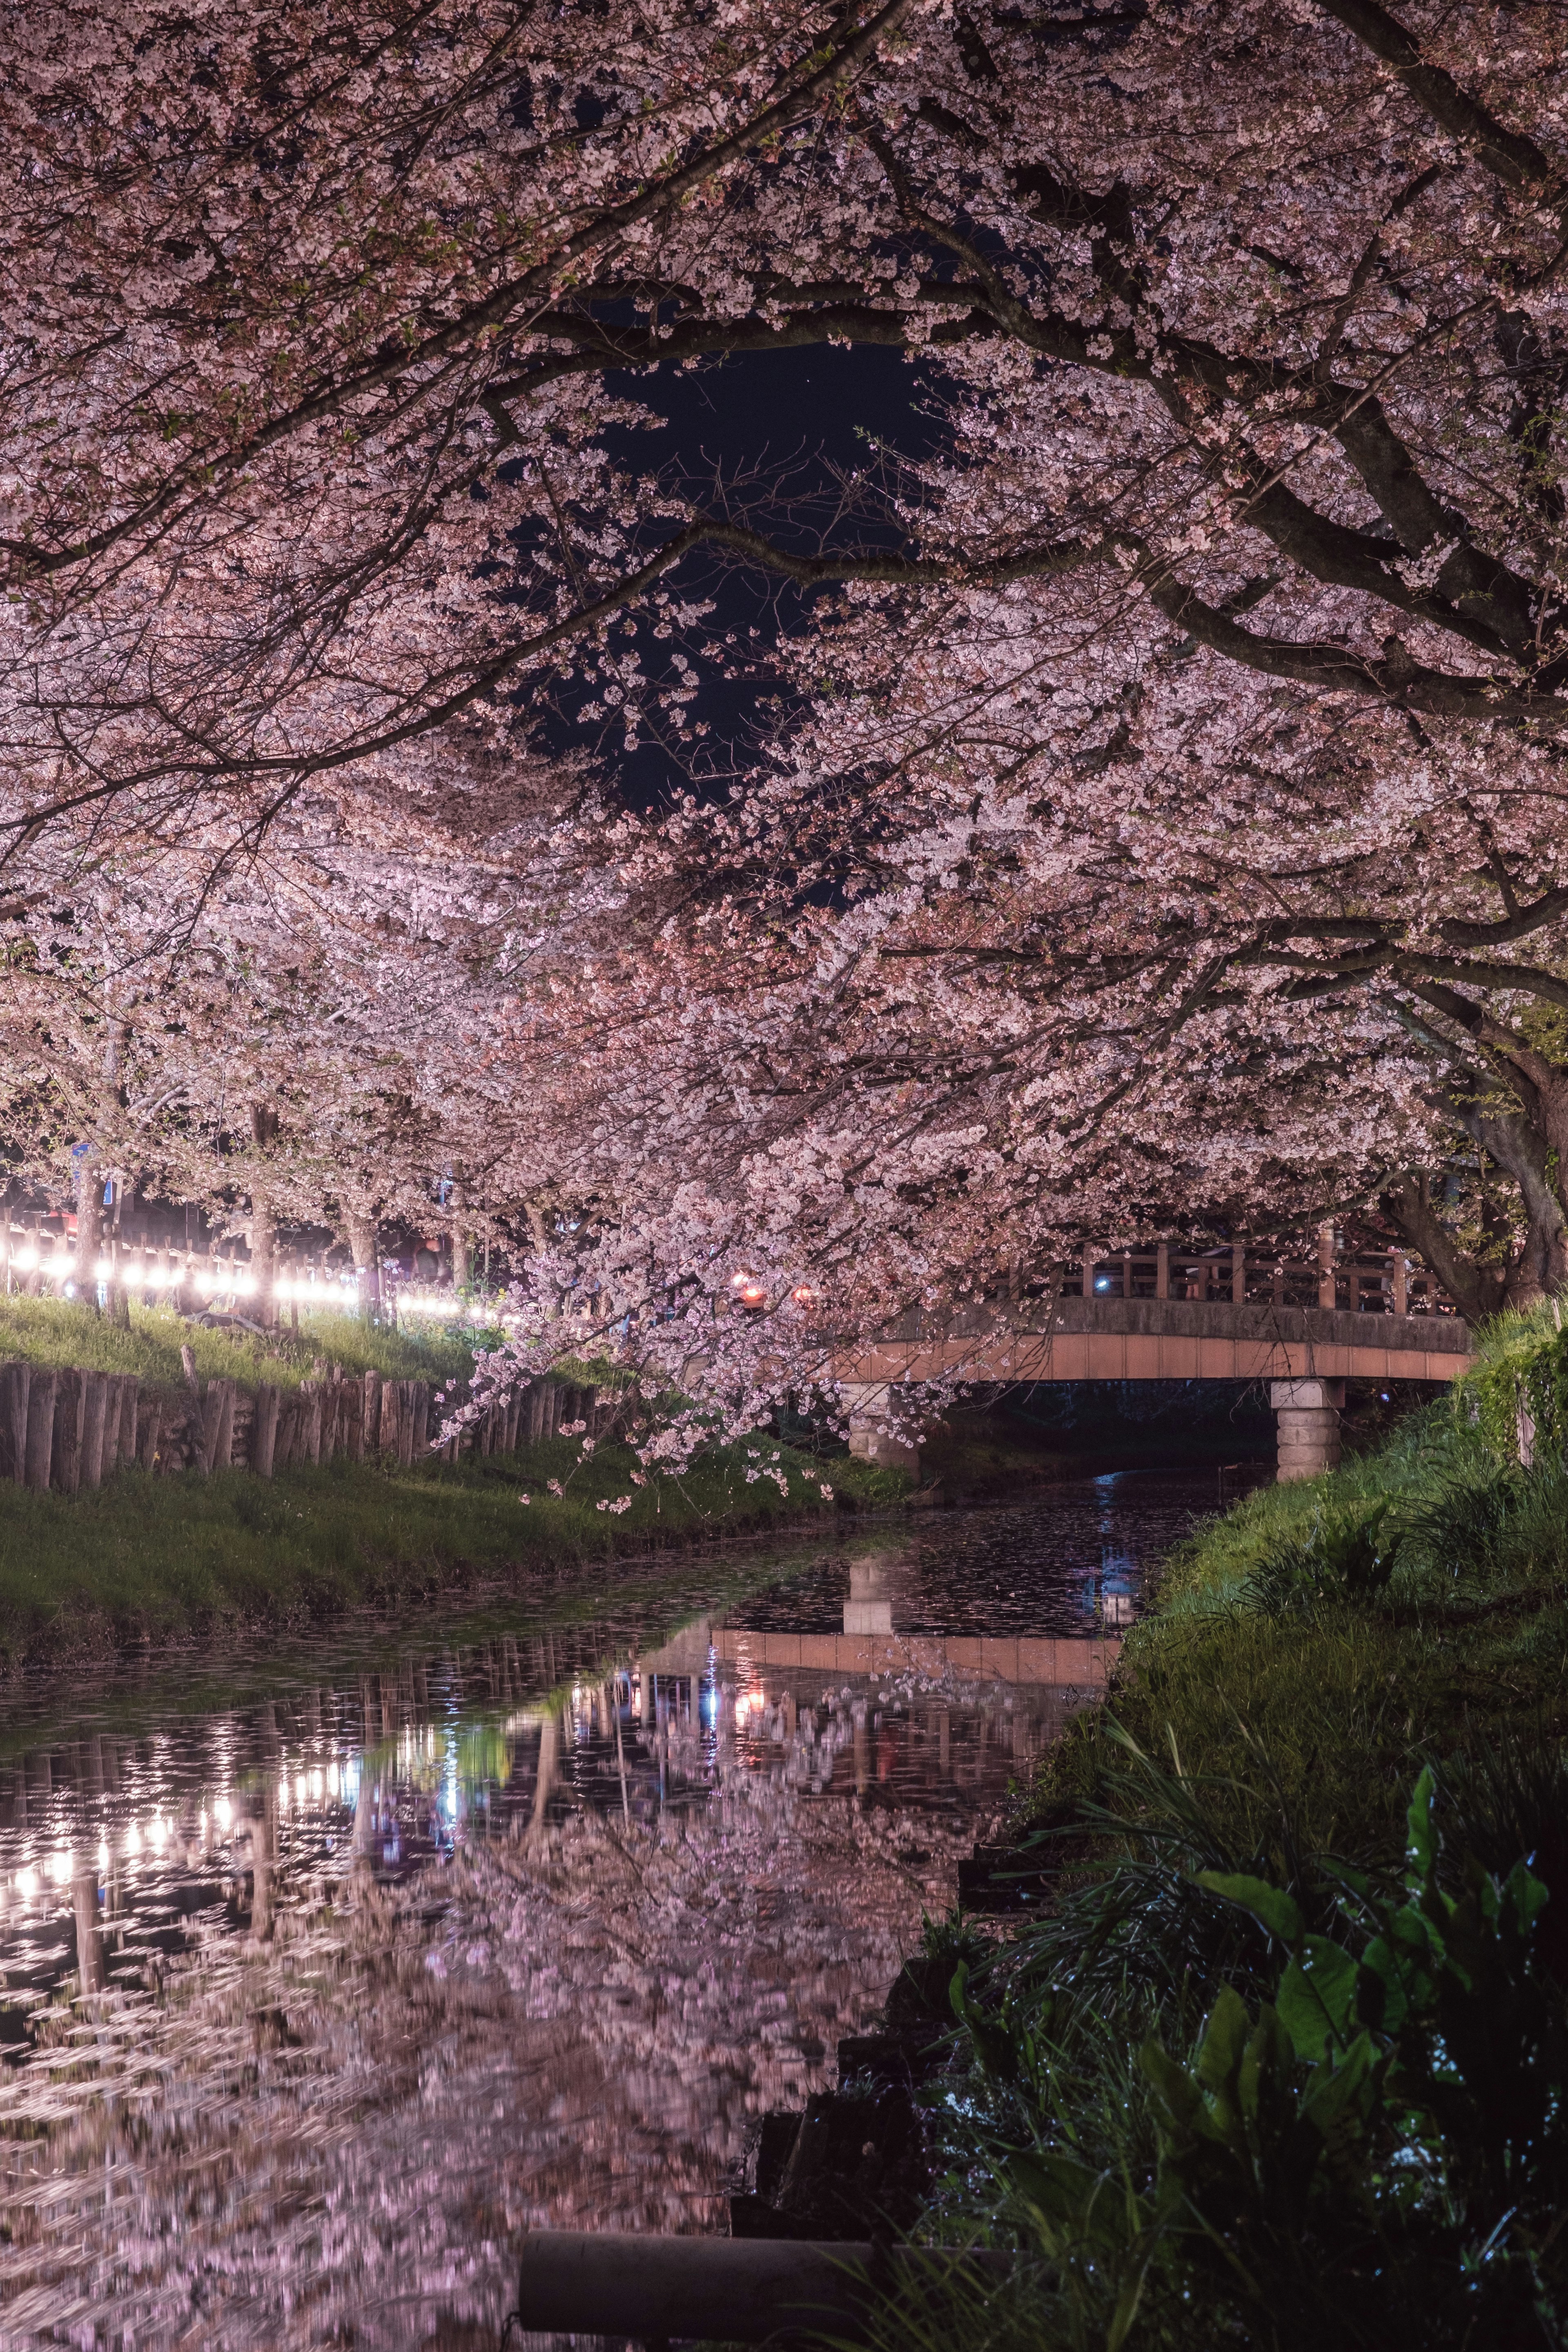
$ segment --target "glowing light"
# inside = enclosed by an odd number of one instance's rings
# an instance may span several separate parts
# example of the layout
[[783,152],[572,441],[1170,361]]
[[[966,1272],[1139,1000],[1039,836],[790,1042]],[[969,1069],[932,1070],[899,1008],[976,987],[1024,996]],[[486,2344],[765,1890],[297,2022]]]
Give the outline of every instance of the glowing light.
[[39,1262],[38,1254],[36,1249],[25,1247],[13,1253],[12,1262],[19,1271],[29,1271],[37,1267]]
[[151,1824],[149,1834],[151,1843],[156,1851],[161,1851],[167,1842],[169,1834],[169,1827],[161,1815],[155,1815]]
[[808,1285],[799,1285],[793,1289],[791,1295],[792,1299],[795,1304],[805,1307],[815,1303],[816,1294]]
[[107,1256],[97,1260],[94,1270],[96,1280],[106,1281],[111,1278],[114,1269],[111,1262]]
[[74,1865],[74,1856],[69,1849],[58,1850],[49,1857],[47,1866],[49,1877],[57,1885],[68,1883],[72,1875]]
[[216,1801],[214,1808],[215,1818],[221,1829],[226,1832],[232,1824],[233,1817],[233,1807],[230,1800],[225,1795]]
[[142,1836],[138,1826],[134,1822],[128,1826],[125,1835],[125,1852],[128,1858],[133,1858],[140,1853],[142,1845]]
[[29,1865],[17,1872],[16,1881],[17,1892],[24,1901],[29,1901],[38,1893],[39,1880],[37,1871]]

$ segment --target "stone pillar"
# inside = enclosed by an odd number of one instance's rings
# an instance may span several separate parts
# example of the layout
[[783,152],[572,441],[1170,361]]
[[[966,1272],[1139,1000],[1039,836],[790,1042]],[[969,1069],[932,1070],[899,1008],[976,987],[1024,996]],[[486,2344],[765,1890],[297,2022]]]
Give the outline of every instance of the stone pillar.
[[1272,1381],[1269,1393],[1278,1425],[1278,1481],[1286,1482],[1310,1477],[1337,1467],[1341,1459],[1340,1412],[1345,1399],[1344,1380],[1304,1378]]
[[878,1465],[904,1471],[916,1480],[920,1475],[919,1445],[892,1434],[887,1425],[889,1390],[887,1383],[839,1382],[838,1394],[848,1422],[848,1449],[851,1454]]
[[850,1563],[850,1591],[843,1605],[843,1630],[847,1635],[889,1634],[893,1632],[892,1605],[898,1591],[897,1570],[900,1556],[895,1552],[875,1552]]

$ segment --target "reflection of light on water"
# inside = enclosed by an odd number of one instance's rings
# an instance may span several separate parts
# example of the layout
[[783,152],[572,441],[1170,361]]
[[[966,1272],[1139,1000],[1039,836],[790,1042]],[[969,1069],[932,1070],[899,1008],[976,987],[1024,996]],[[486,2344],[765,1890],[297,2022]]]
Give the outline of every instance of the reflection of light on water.
[[[510,2224],[542,2217],[519,2183],[550,2176],[554,2221],[644,2230],[711,2225],[725,2174],[758,2110],[799,2103],[830,2071],[835,2035],[864,2030],[928,1908],[946,1908],[954,1857],[1060,1726],[1060,1709],[977,1680],[778,1668],[755,1646],[735,1664],[637,1605],[620,1618],[474,1643],[441,1632],[391,1666],[309,1656],[221,1718],[142,1699],[136,1737],[74,1721],[34,1768],[0,1768],[0,1966],[37,1987],[39,2065],[0,2064],[0,2114],[84,2123],[50,2152],[47,2199],[0,2128],[0,2219],[7,2184],[33,2234],[5,2248],[5,2295],[74,2313],[79,2340],[171,2341],[189,2325],[192,2268],[208,2258],[233,2281],[233,2341],[291,2342],[297,2323],[280,2307],[307,2271],[323,2283],[307,2333],[347,2336],[349,2310],[408,2292],[409,2318],[377,2336],[388,2348],[442,2339],[410,2266],[429,2255],[441,2291],[479,2235],[470,2192],[480,2175]],[[1127,1622],[1097,1564],[1117,1557],[1080,1496],[1067,1558],[1049,1507],[924,1538],[930,1613],[1021,1634],[1047,1583],[1056,1633]],[[385,2052],[437,2045],[441,2062],[399,2081]],[[69,1840],[76,1848],[75,1903],[47,1859]],[[1039,1525],[1043,1569],[1019,1559],[1014,1528]],[[321,2213],[342,2211],[330,2276],[321,2259]],[[189,2208],[191,2165],[212,2158],[200,2216]],[[105,1886],[89,1905],[80,1873],[96,1851]],[[319,2118],[342,2114],[352,2128],[319,2147]],[[145,2250],[128,2287],[121,2249]],[[102,1987],[79,1990],[76,1972],[94,1965]]]

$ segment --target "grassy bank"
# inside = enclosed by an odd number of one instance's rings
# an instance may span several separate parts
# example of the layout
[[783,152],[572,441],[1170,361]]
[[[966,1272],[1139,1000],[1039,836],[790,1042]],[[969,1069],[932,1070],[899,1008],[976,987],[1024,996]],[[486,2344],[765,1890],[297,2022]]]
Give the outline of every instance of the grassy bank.
[[473,1345],[485,1335],[384,1329],[345,1314],[305,1317],[298,1332],[287,1328],[265,1338],[238,1327],[205,1327],[163,1307],[132,1307],[129,1330],[78,1301],[0,1297],[0,1360],[20,1360],[48,1369],[76,1368],[138,1377],[148,1386],[184,1391],[182,1347],[189,1347],[200,1379],[228,1378],[252,1387],[263,1381],[288,1389],[309,1376],[315,1358],[341,1364],[349,1378],[374,1368],[387,1379],[465,1380],[472,1370]]
[[263,1480],[241,1472],[166,1479],[128,1471],[95,1492],[70,1498],[6,1486],[0,1511],[0,1672],[242,1625],[299,1626],[368,1604],[391,1604],[547,1565],[601,1560],[664,1546],[699,1543],[833,1513],[840,1503],[889,1507],[908,1490],[901,1475],[841,1458],[824,1465],[780,1449],[787,1496],[769,1478],[745,1478],[753,1465],[744,1446],[711,1451],[680,1477],[633,1484],[634,1456],[609,1444],[581,1464],[576,1441],[558,1438],[518,1454],[390,1469],[341,1461]]
[[953,2168],[930,2220],[933,2236],[966,2227],[1021,2251],[1016,2284],[984,2309],[947,2307],[939,2293],[887,2315],[885,2340],[1120,2347],[1546,2347],[1568,2334],[1568,1483],[1556,1445],[1529,1470],[1518,1463],[1518,1397],[1531,1398],[1538,1430],[1568,1395],[1562,1338],[1549,1317],[1499,1332],[1457,1398],[1414,1417],[1379,1454],[1308,1486],[1264,1489],[1197,1533],[1169,1565],[1155,1611],[1129,1639],[1108,1705],[1079,1719],[1028,1801],[1027,1861],[1047,1870],[1046,1912],[1004,1940],[964,1922],[932,1931],[963,2027],[933,2118]]

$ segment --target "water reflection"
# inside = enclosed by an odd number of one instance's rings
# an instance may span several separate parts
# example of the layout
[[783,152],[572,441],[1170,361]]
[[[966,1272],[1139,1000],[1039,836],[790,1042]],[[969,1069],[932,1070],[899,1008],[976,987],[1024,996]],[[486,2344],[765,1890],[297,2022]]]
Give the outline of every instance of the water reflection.
[[683,1570],[678,1596],[609,1605],[573,1624],[570,1593],[462,1639],[350,1642],[271,1674],[268,1695],[226,1700],[194,1678],[130,1699],[101,1687],[0,1767],[0,2343],[422,2346],[438,2323],[494,2323],[512,2233],[542,2221],[661,2229],[721,2227],[723,2190],[756,2116],[830,2081],[836,2041],[868,2022],[927,1911],[951,1902],[956,1863],[1107,1665],[1117,1600],[1134,1601],[1141,1562],[1186,1523],[1191,1489],[1129,1498],[1101,1485],[1013,1512],[951,1516],[908,1540],[875,1537],[734,1600],[735,1575]]

